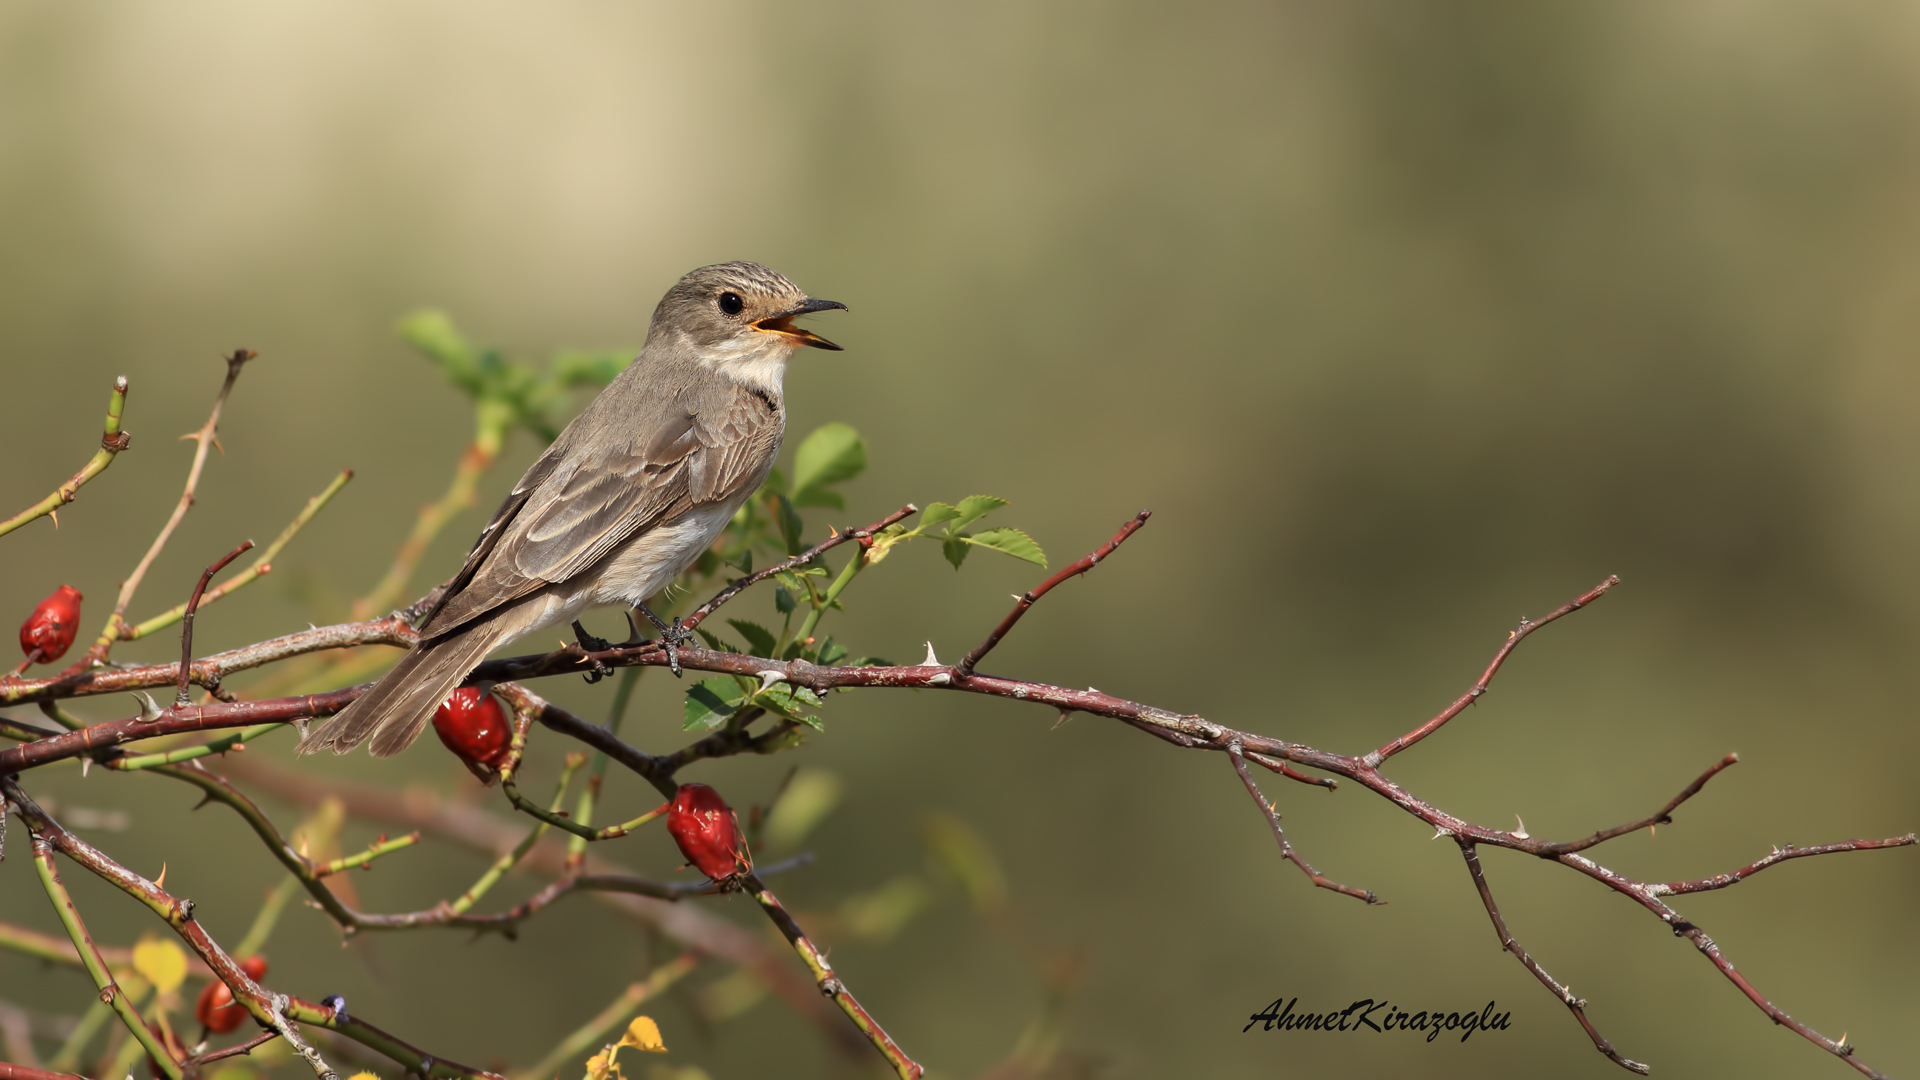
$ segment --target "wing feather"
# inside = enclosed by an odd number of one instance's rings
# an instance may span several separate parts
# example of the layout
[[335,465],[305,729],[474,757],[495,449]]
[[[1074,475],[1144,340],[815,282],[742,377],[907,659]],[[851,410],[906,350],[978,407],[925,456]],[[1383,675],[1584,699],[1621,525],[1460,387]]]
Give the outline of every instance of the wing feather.
[[783,424],[775,402],[729,380],[709,378],[698,389],[683,393],[666,409],[653,410],[652,422],[633,439],[611,448],[583,445],[570,428],[534,466],[501,507],[439,607],[421,629],[428,638],[442,635],[549,585],[581,574],[635,535],[701,505],[727,501],[760,482],[779,446]]

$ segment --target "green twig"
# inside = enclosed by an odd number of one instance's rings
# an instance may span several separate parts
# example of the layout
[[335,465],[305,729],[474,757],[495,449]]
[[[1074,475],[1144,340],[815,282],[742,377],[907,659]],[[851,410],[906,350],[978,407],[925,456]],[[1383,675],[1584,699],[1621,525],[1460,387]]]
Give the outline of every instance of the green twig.
[[59,1049],[46,1065],[47,1069],[54,1072],[71,1073],[76,1071],[87,1046],[102,1027],[113,1014],[112,1008],[106,1003],[96,998],[81,1017]]
[[41,501],[0,523],[1,537],[42,516],[53,516],[57,527],[57,509],[75,500],[78,489],[107,468],[118,454],[129,445],[130,437],[120,429],[128,385],[127,377],[116,378],[111,394],[100,447],[81,470]]
[[641,1004],[665,990],[694,969],[700,960],[699,953],[688,952],[654,969],[645,980],[630,984],[608,1007],[566,1037],[542,1060],[530,1068],[512,1073],[513,1080],[550,1080],[570,1060],[594,1048],[605,1040],[606,1036],[629,1019]]
[[833,605],[844,590],[864,567],[865,563],[864,553],[856,551],[822,597],[813,603],[812,608],[796,635],[796,639],[804,643],[812,637],[824,612]]
[[323,877],[368,864],[374,859],[388,853],[414,845],[421,839],[422,833],[417,830],[407,835],[392,839],[381,838],[364,850],[353,855],[335,859],[315,868],[315,877]]
[[244,958],[258,955],[264,947],[274,928],[285,906],[300,887],[298,879],[289,877],[271,891],[246,934],[233,950],[233,955]]
[[546,824],[559,828],[585,841],[601,841],[624,836],[668,812],[671,804],[664,804],[628,822],[596,830],[573,821],[559,813],[557,807],[552,810],[544,809],[522,796],[511,782],[503,782],[502,789],[514,807]]
[[99,991],[101,999],[115,1012],[131,1034],[160,1067],[168,1080],[181,1080],[182,1073],[179,1066],[160,1038],[141,1017],[126,993],[118,984],[94,944],[69,894],[60,879],[53,858],[53,843],[34,830],[32,846],[37,871],[62,923],[79,952],[80,958]]
[[[591,760],[588,780],[576,804],[574,820],[583,827],[590,826],[596,802],[604,780],[604,773],[611,759],[607,753],[596,749]],[[617,734],[643,668],[631,667],[623,671],[610,708],[606,729],[612,734]],[[566,868],[573,871],[584,864],[588,837],[580,835],[569,835]]]
[[285,727],[285,723],[275,722],[245,728],[234,734],[217,738],[200,745],[156,753],[126,757],[106,763],[108,767],[118,771],[136,771],[175,764],[229,751],[255,738]]
[[[454,914],[463,914],[470,909],[515,865],[525,856],[545,833],[548,827],[543,817],[543,823],[535,827],[514,849],[498,857],[478,881],[450,905]],[[566,820],[557,814],[573,777],[586,760],[585,753],[575,752],[568,755],[548,813],[557,820]]]
[[[309,499],[304,509],[262,553],[252,564],[229,580],[207,591],[201,598],[202,608],[243,587],[259,577],[271,572],[273,561],[287,544],[354,476],[353,470],[343,470],[320,494]],[[135,640],[175,624],[182,619],[187,606],[184,602],[165,612],[120,632],[120,640]]]

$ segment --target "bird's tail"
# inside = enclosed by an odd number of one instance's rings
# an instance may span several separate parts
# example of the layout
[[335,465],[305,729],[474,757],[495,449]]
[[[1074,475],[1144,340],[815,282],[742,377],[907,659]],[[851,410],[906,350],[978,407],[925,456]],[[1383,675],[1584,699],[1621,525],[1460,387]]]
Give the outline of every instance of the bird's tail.
[[413,743],[436,710],[494,647],[513,635],[498,619],[415,646],[393,669],[339,714],[312,727],[296,749],[301,755],[327,749],[343,755],[371,738],[371,753],[379,758],[398,754]]

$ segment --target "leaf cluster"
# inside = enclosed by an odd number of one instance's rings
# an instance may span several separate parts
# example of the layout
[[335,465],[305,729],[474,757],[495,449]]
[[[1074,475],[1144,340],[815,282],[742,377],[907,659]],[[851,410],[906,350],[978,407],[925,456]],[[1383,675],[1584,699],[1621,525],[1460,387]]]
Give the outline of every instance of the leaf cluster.
[[605,386],[629,364],[638,350],[563,350],[555,353],[544,370],[522,361],[509,358],[498,348],[474,346],[461,335],[445,311],[423,309],[402,319],[397,328],[398,335],[439,367],[449,383],[472,396],[486,426],[489,421],[503,431],[520,426],[548,442],[558,437],[562,418],[569,410],[572,389]]

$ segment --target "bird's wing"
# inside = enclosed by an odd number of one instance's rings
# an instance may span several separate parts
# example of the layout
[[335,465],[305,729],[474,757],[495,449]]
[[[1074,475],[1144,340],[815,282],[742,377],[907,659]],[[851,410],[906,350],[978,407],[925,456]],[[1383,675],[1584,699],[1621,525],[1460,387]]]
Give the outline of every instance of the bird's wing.
[[607,447],[556,444],[528,472],[496,514],[436,610],[421,628],[426,638],[441,635],[554,582],[565,581],[585,571],[630,538],[660,522],[670,520],[699,505],[728,500],[759,479],[764,466],[777,451],[783,427],[774,402],[726,379],[723,386],[708,385],[685,391],[633,440]]

